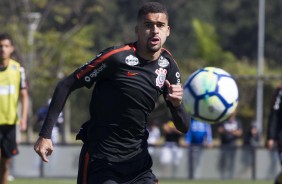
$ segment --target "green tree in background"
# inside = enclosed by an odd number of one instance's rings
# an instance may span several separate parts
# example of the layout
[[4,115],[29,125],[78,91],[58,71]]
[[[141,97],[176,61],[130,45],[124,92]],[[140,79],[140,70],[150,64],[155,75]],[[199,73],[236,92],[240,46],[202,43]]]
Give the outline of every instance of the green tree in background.
[[[112,45],[117,45],[135,40],[134,27],[136,23],[136,12],[141,4],[147,0],[136,1],[124,0],[109,1],[99,0],[78,0],[74,1],[64,0],[0,0],[0,16],[1,32],[9,32],[14,38],[16,45],[16,52],[15,56],[27,68],[32,104],[32,118],[30,123],[34,123],[36,111],[52,95],[56,82],[97,55],[100,50]],[[242,0],[229,1],[183,0],[176,0],[172,1],[158,0],[168,6],[172,32],[165,45],[173,54],[183,74],[183,82],[187,79],[190,74],[201,67],[214,66],[224,69],[236,77],[240,90],[239,114],[248,122],[255,116],[256,82],[255,77],[257,73],[257,43],[258,1]],[[265,75],[281,75],[282,66],[280,61],[281,55],[281,45],[282,33],[278,31],[282,24],[280,19],[281,5],[280,0],[273,0],[266,3],[265,54]],[[77,131],[82,121],[87,119],[86,109],[90,95],[86,88],[79,93],[74,92],[70,99],[72,131]],[[34,12],[39,13],[41,16],[35,32],[33,45],[29,43],[31,19],[27,16]],[[265,103],[267,108],[273,87],[282,80],[265,80]],[[157,109],[161,109],[162,104],[158,104]],[[267,110],[265,110],[264,118],[267,118]]]

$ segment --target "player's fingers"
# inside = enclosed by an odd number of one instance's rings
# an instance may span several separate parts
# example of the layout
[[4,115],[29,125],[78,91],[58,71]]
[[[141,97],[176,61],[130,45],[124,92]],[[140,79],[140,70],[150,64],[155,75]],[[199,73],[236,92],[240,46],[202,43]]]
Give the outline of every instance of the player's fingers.
[[167,80],[165,80],[165,84],[168,90],[168,93],[171,93],[171,85],[169,81]]
[[47,139],[39,138],[35,144],[34,147],[35,152],[39,155],[44,162],[49,162],[49,159],[48,161],[47,156],[51,155],[53,150],[52,143]]
[[46,152],[46,156],[50,156],[52,153],[53,151],[54,150],[50,149]]
[[47,151],[44,149],[40,149],[40,147],[36,145],[34,147],[35,152],[39,155],[44,162],[48,162],[47,155],[46,156]]
[[44,152],[40,152],[40,154],[39,154],[42,160],[42,161],[46,162],[50,162],[49,161],[47,158],[47,156],[48,152],[42,151]]
[[172,84],[171,86],[170,84],[170,89],[174,92],[178,92],[179,90],[179,92],[183,91],[182,85],[180,84]]
[[177,101],[181,101],[182,99],[182,95],[178,94],[168,94],[168,99]]
[[179,89],[172,89],[170,93],[170,94],[178,96],[182,96],[183,95],[183,91]]

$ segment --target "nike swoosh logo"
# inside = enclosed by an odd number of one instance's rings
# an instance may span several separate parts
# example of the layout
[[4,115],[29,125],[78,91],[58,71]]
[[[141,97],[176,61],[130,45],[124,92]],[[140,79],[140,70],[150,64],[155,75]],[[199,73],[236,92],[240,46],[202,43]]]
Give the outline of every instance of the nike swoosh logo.
[[133,72],[128,71],[127,74],[127,76],[134,76],[138,74],[139,73]]

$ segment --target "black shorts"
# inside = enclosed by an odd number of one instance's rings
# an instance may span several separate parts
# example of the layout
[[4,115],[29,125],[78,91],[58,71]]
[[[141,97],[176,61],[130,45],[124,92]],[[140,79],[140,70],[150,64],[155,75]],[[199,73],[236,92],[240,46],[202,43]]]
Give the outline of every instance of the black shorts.
[[16,125],[1,125],[0,128],[0,143],[1,153],[1,157],[7,158],[11,158],[13,156],[19,154],[18,147],[16,140]]
[[152,172],[151,168],[152,164],[152,160],[149,154],[145,154],[141,155],[130,161],[121,163],[113,162],[97,159],[90,159],[87,150],[87,146],[88,145],[84,144],[81,151],[79,163],[79,167],[77,180],[77,184],[154,184],[158,182],[157,178]]

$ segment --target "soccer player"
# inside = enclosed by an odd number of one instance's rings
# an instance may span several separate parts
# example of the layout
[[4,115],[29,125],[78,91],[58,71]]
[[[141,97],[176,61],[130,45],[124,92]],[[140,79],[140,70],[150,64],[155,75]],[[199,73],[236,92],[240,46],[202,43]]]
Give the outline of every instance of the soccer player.
[[21,112],[20,127],[21,131],[26,130],[27,122],[28,98],[27,85],[26,85],[24,69],[19,65],[21,64],[10,58],[14,50],[13,42],[11,36],[3,32],[0,36],[0,150],[1,157],[0,160],[0,184],[6,184],[8,179],[11,162],[14,155],[18,154],[17,144],[16,139],[16,125],[18,121],[18,107],[19,97],[21,100],[22,109]]
[[[38,153],[44,162],[48,162],[48,156],[52,153],[53,149],[52,143],[50,139],[53,126],[56,122],[57,117],[61,111],[67,98],[72,91],[82,87],[86,87],[90,88],[95,83],[90,104],[90,119],[86,127],[87,131],[87,140],[86,148],[87,152],[85,161],[90,161],[85,166],[87,174],[77,183],[100,184],[137,183],[153,184],[159,182],[151,170],[152,160],[148,151],[148,131],[146,130],[147,118],[154,108],[159,96],[163,94],[167,104],[170,109],[176,128],[185,134],[188,130],[189,120],[189,116],[185,111],[182,102],[183,89],[181,83],[181,79],[180,72],[176,63],[169,51],[162,47],[170,33],[170,28],[168,24],[168,15],[167,10],[164,5],[156,2],[148,2],[139,9],[137,19],[137,25],[135,29],[137,40],[136,42],[109,48],[102,51],[95,58],[79,68],[66,78],[59,82],[53,95],[47,117],[39,134],[39,137],[34,146],[35,151]],[[85,149],[81,150],[84,154]]]
[[[270,112],[269,119],[268,127],[267,132],[267,140],[266,144],[267,148],[271,150],[273,149],[276,144],[278,152],[279,156],[281,166],[282,164],[282,85],[280,85],[276,90],[273,96],[273,101]],[[275,180],[275,184],[282,184],[282,172],[280,172],[280,173]]]

